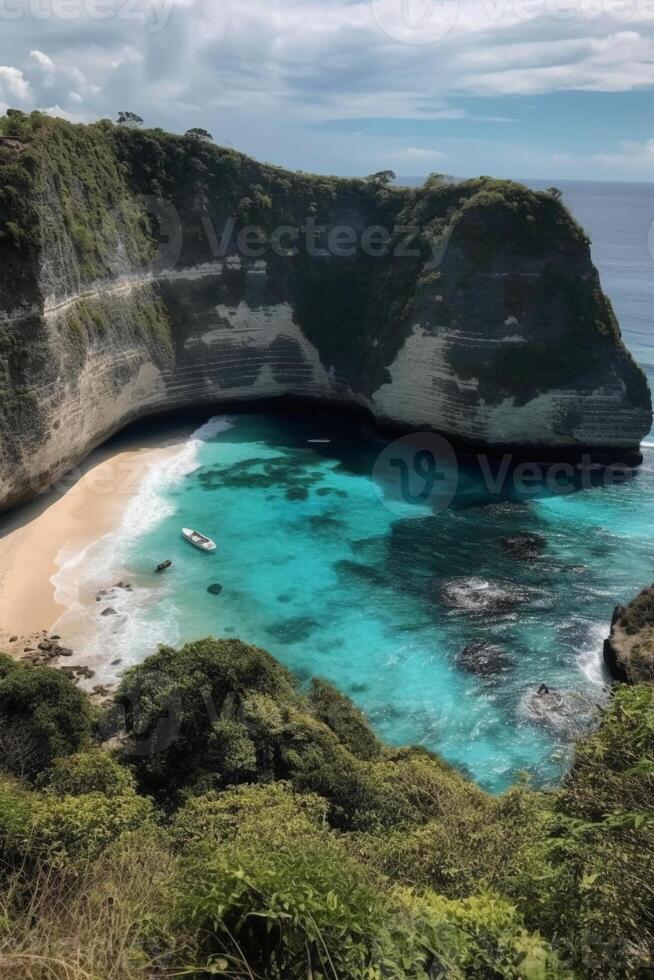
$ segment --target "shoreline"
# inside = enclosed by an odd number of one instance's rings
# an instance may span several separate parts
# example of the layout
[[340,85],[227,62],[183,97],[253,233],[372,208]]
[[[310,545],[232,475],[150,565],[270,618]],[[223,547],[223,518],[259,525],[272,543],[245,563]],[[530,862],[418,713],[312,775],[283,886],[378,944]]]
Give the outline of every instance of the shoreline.
[[[56,626],[70,606],[57,601],[56,575],[70,559],[118,528],[130,502],[138,492],[145,478],[152,469],[174,458],[185,444],[193,427],[187,424],[176,432],[165,431],[127,432],[111,440],[89,455],[83,465],[61,480],[43,496],[6,515],[0,523],[0,650],[18,659],[47,634],[56,629],[66,643],[65,633]],[[75,662],[84,656],[83,650],[76,649]]]

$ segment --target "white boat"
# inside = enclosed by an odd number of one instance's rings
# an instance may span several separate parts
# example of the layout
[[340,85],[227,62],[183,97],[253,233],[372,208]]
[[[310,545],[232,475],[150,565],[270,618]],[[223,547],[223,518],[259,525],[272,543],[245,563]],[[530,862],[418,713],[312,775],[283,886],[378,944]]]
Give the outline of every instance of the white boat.
[[212,551],[216,549],[216,545],[214,541],[199,532],[199,531],[187,528],[182,528],[182,534],[185,539],[198,548],[205,551]]

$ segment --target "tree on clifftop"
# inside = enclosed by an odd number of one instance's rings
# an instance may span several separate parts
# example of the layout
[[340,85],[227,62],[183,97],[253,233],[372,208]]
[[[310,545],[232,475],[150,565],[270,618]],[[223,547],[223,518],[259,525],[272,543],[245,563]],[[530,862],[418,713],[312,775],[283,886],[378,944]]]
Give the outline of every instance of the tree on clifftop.
[[204,129],[200,128],[193,128],[188,130],[185,134],[185,136],[191,138],[201,140],[207,142],[213,142],[213,137],[211,133]]
[[382,170],[366,177],[365,180],[369,183],[377,184],[381,186],[386,186],[392,183],[396,178],[395,172],[391,170]]
[[143,126],[144,120],[140,116],[133,112],[129,111],[120,111],[118,115],[118,125],[134,128],[139,128]]

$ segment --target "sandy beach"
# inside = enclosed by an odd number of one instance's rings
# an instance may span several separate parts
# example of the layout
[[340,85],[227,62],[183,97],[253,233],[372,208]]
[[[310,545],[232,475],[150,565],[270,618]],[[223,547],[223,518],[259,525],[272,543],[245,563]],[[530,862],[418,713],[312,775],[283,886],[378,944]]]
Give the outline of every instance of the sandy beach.
[[56,601],[52,579],[59,569],[58,557],[80,551],[117,527],[129,502],[152,467],[178,454],[192,427],[187,426],[174,432],[142,431],[122,434],[95,451],[78,467],[44,495],[0,518],[0,649],[18,657],[42,631],[51,631],[66,609]]

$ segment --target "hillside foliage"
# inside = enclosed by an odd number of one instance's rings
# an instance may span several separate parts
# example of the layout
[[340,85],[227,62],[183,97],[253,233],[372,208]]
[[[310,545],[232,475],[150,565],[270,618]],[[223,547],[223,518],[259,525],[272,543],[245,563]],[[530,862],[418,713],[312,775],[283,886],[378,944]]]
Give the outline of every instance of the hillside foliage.
[[[1,662],[0,713],[20,703],[27,757],[23,773],[15,755],[0,755],[0,849],[1,853],[0,974],[11,977],[119,980],[175,976],[265,978],[272,980],[427,980],[431,978],[645,978],[654,943],[654,709],[650,685],[618,689],[598,730],[579,744],[574,765],[560,789],[540,792],[521,784],[501,796],[489,796],[432,754],[420,749],[389,749],[379,742],[360,711],[328,683],[316,679],[306,693],[268,653],[237,641],[206,639],[175,650],[167,647],[126,673],[114,702],[99,717],[67,678],[50,670]],[[32,746],[46,730],[48,749],[35,764]],[[26,693],[39,690],[41,711],[30,711]],[[71,729],[71,705],[75,703],[79,722]]]

